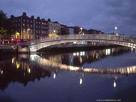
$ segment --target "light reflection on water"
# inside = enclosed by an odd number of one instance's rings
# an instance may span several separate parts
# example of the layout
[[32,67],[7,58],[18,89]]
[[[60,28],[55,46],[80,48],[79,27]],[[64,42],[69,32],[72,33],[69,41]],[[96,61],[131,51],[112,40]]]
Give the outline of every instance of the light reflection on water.
[[[130,100],[136,100],[131,94],[136,90],[134,86],[136,86],[135,78],[136,66],[135,68],[136,62],[136,57],[135,59],[136,54],[125,49],[119,48],[108,48],[108,49],[88,51],[84,51],[68,53],[61,54],[55,55],[56,54],[47,55],[49,54],[33,55],[20,55],[17,57],[14,56],[10,58],[3,58],[0,62],[0,101],[7,102],[13,101],[18,102],[46,102],[44,101],[51,102],[59,102],[57,101],[70,102],[68,101],[75,102],[75,101],[82,102],[95,101],[101,98],[115,99]],[[116,73],[112,70],[118,67],[131,68],[129,69],[125,69],[125,73]],[[105,72],[104,68],[109,68],[109,64],[111,72]],[[89,70],[92,73],[85,73]],[[124,69],[120,69],[120,71],[124,72]],[[92,67],[97,69],[91,70]],[[124,94],[124,90],[128,91]],[[59,68],[62,66],[63,69]],[[70,66],[69,69],[66,67]],[[89,67],[90,69],[85,69]]]

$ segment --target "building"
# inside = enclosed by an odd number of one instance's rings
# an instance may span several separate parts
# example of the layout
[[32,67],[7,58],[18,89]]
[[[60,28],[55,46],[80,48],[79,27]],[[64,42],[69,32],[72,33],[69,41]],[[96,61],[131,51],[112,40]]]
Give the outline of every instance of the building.
[[73,27],[74,29],[74,34],[79,34],[80,32],[81,31],[79,26],[75,26]]
[[69,29],[70,28],[65,25],[61,25],[61,35],[69,35],[70,34]]
[[87,32],[89,33],[87,34],[104,34],[104,32],[101,32],[103,31],[93,29],[89,29]]
[[40,19],[40,17],[34,18],[34,16],[29,17],[24,11],[23,14],[21,16],[15,17],[12,15],[10,18],[11,22],[14,24],[16,32],[17,32],[17,35],[19,39],[28,40],[37,39],[48,36],[48,21],[47,21],[44,19]]
[[34,16],[29,17],[24,11],[23,14],[20,16],[16,17],[12,15],[9,19],[11,22],[13,26],[13,28],[16,32],[16,33],[15,37],[19,39],[28,40],[37,39],[41,39],[49,36],[50,37],[55,37],[53,36],[58,37],[60,35],[78,34],[99,34],[103,33],[103,32],[96,30],[92,29],[88,30],[78,26],[70,27],[66,25],[61,24],[57,22],[52,22],[49,18],[48,20],[42,19],[39,17],[35,18]]
[[69,34],[72,35],[76,32],[74,32],[74,27],[68,27],[69,31]]
[[56,34],[60,35],[61,33],[61,24],[57,22],[53,22],[50,20],[48,20],[48,34]]

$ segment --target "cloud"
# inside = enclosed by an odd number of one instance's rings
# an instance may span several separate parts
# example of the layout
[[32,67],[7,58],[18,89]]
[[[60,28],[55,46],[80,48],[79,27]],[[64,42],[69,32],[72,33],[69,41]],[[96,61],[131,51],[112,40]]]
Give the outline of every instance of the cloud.
[[136,3],[136,1],[132,0],[81,0],[55,0],[57,1],[51,0],[5,0],[1,0],[0,7],[10,15],[11,14],[19,15],[24,11],[31,15],[39,16],[43,18],[52,18],[53,20],[57,20],[61,22],[62,23],[67,24],[78,25],[83,26],[89,28],[93,28],[102,30],[106,32],[111,32],[114,30],[114,26],[118,26],[119,28],[119,32],[124,33],[136,33],[136,28],[135,30],[136,23],[136,19],[135,21],[136,15],[135,9]]
[[136,19],[135,21],[136,15],[136,11],[135,13],[136,7],[135,9],[136,5],[136,1],[132,0],[119,0],[121,1],[115,0],[110,0],[106,2],[108,3],[107,4],[109,7],[110,8],[109,15],[114,16],[114,17],[116,21],[114,22],[117,22],[120,27],[121,25],[121,28],[122,32],[131,33],[136,33],[136,28],[135,30],[136,24]]

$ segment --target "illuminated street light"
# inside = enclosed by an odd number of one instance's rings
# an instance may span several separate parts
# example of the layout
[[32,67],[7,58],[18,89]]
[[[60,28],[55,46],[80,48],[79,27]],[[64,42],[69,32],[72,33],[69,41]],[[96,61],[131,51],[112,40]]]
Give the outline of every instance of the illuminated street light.
[[82,34],[83,28],[81,26],[80,30],[80,34]]
[[83,30],[82,26],[80,29],[81,30]]
[[29,68],[28,67],[27,71],[30,75],[31,72],[31,69]]
[[56,33],[56,30],[53,30],[54,33]]
[[20,39],[20,33],[18,32],[15,33],[15,38],[18,39]]
[[[80,29],[80,33],[78,33],[84,35],[84,34],[82,26]],[[83,44],[84,44],[84,41],[80,42]]]
[[116,36],[120,35],[117,33],[118,27],[116,26],[114,27]]
[[116,25],[114,29],[117,30],[118,28]]

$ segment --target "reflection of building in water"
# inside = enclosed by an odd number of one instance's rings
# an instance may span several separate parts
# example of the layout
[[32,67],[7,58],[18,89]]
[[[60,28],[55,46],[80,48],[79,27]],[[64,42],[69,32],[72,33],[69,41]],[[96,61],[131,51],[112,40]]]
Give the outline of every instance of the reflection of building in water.
[[5,63],[1,63],[0,66],[0,89],[2,90],[6,89],[11,82],[18,82],[24,85],[25,86],[26,86],[28,82],[32,81],[36,81],[34,80],[36,79],[40,80],[42,77],[46,77],[46,76],[50,77],[51,73],[48,71],[44,69],[39,68],[38,65],[36,68],[36,65],[33,69],[33,66],[29,64],[28,65],[28,61],[19,61],[15,59],[17,58],[12,58],[11,61],[9,61]]
[[89,62],[93,62],[103,58],[110,55],[115,55],[120,54],[124,52],[128,51],[128,49],[121,47],[117,47],[119,48],[111,48],[100,50],[94,50],[85,52],[85,51],[76,52],[67,54],[63,54],[54,56],[48,56],[47,60],[48,59],[51,61],[58,63],[70,65],[77,66],[82,66],[84,63]]
[[49,60],[52,62],[58,63],[62,63],[62,59],[61,56],[57,55],[55,57],[53,56],[48,57],[48,61]]

